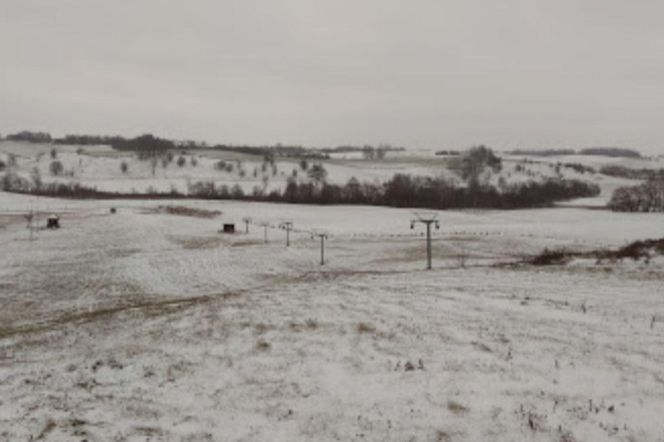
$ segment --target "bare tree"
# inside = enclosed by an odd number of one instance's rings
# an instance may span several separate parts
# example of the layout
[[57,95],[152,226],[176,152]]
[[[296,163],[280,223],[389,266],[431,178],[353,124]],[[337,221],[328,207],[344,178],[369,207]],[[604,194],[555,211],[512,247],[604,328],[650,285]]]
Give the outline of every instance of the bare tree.
[[461,159],[461,176],[468,183],[469,187],[477,187],[480,183],[480,177],[488,169],[494,172],[499,172],[502,168],[502,162],[500,158],[496,156],[490,148],[481,145],[473,147],[466,152]]
[[327,172],[322,164],[320,163],[312,165],[307,173],[310,179],[312,179],[316,184],[320,184],[324,182],[327,176]]
[[158,157],[156,156],[152,156],[150,159],[151,173],[153,177],[155,174],[158,163]]
[[59,161],[52,161],[49,166],[49,169],[52,175],[57,176],[61,175],[64,169],[64,168],[63,164]]

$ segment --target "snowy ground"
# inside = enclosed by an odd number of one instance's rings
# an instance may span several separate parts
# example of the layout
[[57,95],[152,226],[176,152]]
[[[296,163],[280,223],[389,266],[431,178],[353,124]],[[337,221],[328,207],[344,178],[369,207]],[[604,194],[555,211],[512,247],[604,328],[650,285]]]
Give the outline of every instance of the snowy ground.
[[[295,440],[450,441],[585,441],[589,440],[664,441],[664,305],[662,301],[664,261],[609,263],[581,262],[545,268],[506,265],[549,246],[583,250],[622,245],[634,239],[664,237],[662,214],[621,214],[578,208],[508,211],[440,211],[441,228],[435,233],[433,271],[425,271],[422,226],[410,230],[411,211],[372,207],[325,207],[201,201],[69,201],[0,194],[0,440],[189,440],[291,441]],[[35,232],[31,242],[22,214],[32,205],[43,213],[61,212],[61,230]],[[170,205],[222,212],[216,219],[168,214],[157,206]],[[319,265],[319,241],[310,237],[309,230],[329,231],[325,267]],[[294,222],[291,247],[285,248],[285,232],[275,227],[285,219]],[[231,236],[217,233],[223,221],[235,222],[241,232]],[[242,233],[246,216],[253,218],[249,234]],[[264,243],[262,222],[268,224],[268,244]]]

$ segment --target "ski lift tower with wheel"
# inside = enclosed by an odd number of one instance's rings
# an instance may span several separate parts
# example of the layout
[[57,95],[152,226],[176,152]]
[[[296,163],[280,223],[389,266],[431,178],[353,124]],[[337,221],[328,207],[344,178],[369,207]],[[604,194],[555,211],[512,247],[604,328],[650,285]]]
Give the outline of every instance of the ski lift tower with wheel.
[[440,227],[438,219],[437,214],[433,213],[421,213],[415,212],[414,217],[411,221],[410,228],[414,229],[416,224],[419,223],[426,225],[427,241],[427,270],[432,270],[432,264],[431,229],[432,225],[438,230]]

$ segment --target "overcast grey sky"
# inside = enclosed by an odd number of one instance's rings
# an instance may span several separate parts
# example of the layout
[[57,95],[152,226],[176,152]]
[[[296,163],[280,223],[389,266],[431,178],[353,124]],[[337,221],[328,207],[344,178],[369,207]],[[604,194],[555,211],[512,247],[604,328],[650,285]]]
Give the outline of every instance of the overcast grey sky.
[[233,143],[293,143],[319,146],[386,142],[414,147],[457,148],[483,142],[498,148],[609,146],[631,146],[652,152],[664,152],[664,2],[653,0],[401,0],[117,0],[0,0],[0,132],[7,133],[23,129],[43,129],[59,135],[66,133],[136,134],[150,132],[169,137]]

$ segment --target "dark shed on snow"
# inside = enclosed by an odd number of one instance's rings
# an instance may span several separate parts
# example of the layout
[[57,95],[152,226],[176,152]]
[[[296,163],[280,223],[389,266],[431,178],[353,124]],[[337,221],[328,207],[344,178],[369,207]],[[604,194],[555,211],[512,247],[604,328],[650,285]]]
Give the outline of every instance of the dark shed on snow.
[[55,215],[50,215],[47,219],[47,226],[45,226],[49,229],[56,229],[60,228],[59,219],[59,217]]

